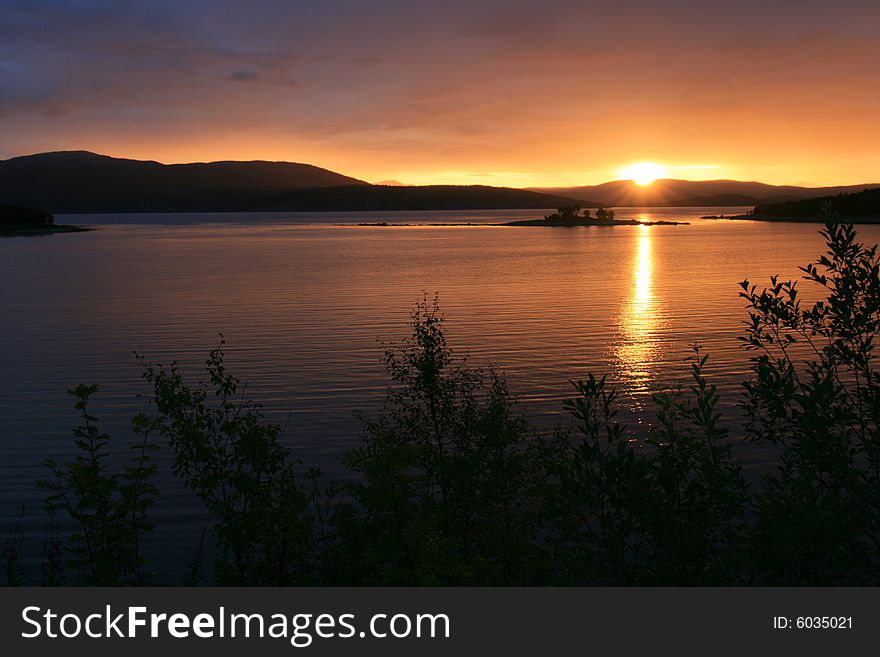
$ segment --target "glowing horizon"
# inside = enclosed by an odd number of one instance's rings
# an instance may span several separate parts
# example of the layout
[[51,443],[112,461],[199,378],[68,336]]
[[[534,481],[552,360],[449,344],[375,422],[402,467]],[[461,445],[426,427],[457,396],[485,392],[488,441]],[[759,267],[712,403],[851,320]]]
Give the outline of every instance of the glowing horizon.
[[663,165],[653,162],[638,162],[623,168],[620,172],[622,179],[631,181],[640,186],[648,186],[658,179],[668,177],[669,169]]
[[810,187],[838,186],[880,182],[880,174],[862,179],[846,179],[816,180],[787,176],[781,171],[779,175],[755,176],[755,167],[727,165],[657,165],[664,173],[639,184],[627,170],[644,162],[610,168],[606,171],[540,172],[511,172],[507,171],[477,172],[448,170],[419,172],[363,173],[332,164],[300,158],[288,157],[278,153],[265,155],[248,151],[238,156],[230,156],[223,150],[208,149],[200,156],[161,157],[151,150],[131,152],[89,147],[81,144],[60,148],[49,148],[44,151],[23,152],[5,156],[14,157],[34,154],[38,152],[85,150],[117,158],[154,161],[166,164],[182,164],[223,161],[257,161],[298,162],[326,169],[374,184],[394,181],[402,185],[481,185],[520,188],[542,188],[588,186],[611,182],[635,182],[638,186],[648,187],[657,180],[670,179],[695,181],[733,180],[781,185],[792,185]]

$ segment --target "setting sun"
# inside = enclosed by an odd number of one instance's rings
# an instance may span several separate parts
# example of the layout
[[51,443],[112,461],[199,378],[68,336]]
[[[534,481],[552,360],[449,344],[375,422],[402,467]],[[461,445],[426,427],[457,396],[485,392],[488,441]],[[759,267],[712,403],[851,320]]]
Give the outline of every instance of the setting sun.
[[650,162],[642,162],[633,164],[621,169],[620,174],[623,179],[631,180],[641,186],[649,185],[657,179],[663,177],[667,174],[667,169],[663,166],[659,164]]

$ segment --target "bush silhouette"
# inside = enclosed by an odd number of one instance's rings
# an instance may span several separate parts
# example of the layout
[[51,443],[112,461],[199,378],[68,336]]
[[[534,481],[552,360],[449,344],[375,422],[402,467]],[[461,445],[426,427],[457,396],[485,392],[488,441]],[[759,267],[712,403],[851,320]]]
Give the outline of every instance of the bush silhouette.
[[857,242],[854,227],[830,221],[823,232],[829,252],[802,269],[806,281],[821,288],[825,297],[806,308],[801,306],[797,282],[772,279],[771,287],[761,290],[743,280],[741,296],[749,303],[750,322],[743,343],[752,352],[752,379],[745,383],[748,437],[781,448],[780,465],[756,500],[757,519],[753,539],[756,572],[774,584],[804,584],[876,583],[880,556],[880,441],[880,376],[876,368],[875,338],[880,321],[880,268],[875,247],[868,248]]
[[153,387],[152,403],[155,409],[153,417],[140,416],[140,429],[145,434],[156,433],[164,437],[174,453],[172,472],[197,494],[212,520],[220,553],[216,565],[216,579],[219,584],[241,586],[268,585],[281,586],[311,582],[312,521],[309,510],[309,494],[297,476],[291,454],[280,442],[281,427],[264,421],[260,406],[239,395],[239,381],[225,370],[222,344],[211,352],[205,366],[211,385],[187,386],[176,362],[167,369],[144,364],[143,379]]
[[151,455],[158,447],[144,434],[143,440],[132,447],[135,453],[132,463],[120,472],[111,472],[106,464],[109,435],[99,432],[96,417],[90,414],[88,406],[90,397],[98,390],[97,386],[81,385],[69,391],[76,400],[75,408],[80,411],[81,423],[73,432],[78,452],[72,460],[60,463],[50,460],[45,463],[52,476],[38,481],[38,485],[47,491],[46,508],[53,529],[56,514],[63,514],[73,521],[74,529],[66,538],[56,540],[53,535],[47,543],[47,561],[44,570],[47,584],[59,584],[69,580],[74,583],[104,586],[150,584],[153,574],[145,569],[147,561],[142,552],[142,538],[155,525],[148,514],[159,492],[153,481],[158,469],[151,461]]
[[503,376],[495,370],[471,368],[462,360],[456,359],[447,344],[437,301],[422,300],[413,311],[410,338],[386,351],[386,367],[395,387],[389,389],[385,409],[375,418],[364,419],[364,445],[345,454],[345,464],[361,477],[350,489],[357,503],[364,583],[401,584],[441,584],[526,583],[536,557],[536,541],[544,514],[541,505],[546,444],[531,436],[525,420],[517,413]]

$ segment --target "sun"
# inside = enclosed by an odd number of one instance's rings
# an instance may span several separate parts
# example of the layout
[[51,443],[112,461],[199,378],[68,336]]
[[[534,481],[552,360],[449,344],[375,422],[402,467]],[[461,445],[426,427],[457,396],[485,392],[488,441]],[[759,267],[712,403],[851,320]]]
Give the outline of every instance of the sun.
[[632,164],[620,170],[620,175],[622,179],[631,180],[640,186],[647,186],[659,178],[664,177],[667,173],[667,168],[657,163],[649,162],[641,162]]

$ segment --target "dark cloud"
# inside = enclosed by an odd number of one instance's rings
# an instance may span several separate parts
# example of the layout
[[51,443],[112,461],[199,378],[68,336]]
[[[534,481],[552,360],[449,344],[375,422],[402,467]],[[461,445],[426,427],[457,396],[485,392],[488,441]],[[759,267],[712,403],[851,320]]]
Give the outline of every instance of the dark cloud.
[[260,80],[261,76],[259,72],[255,71],[241,69],[237,69],[223,79],[239,82],[252,82]]

